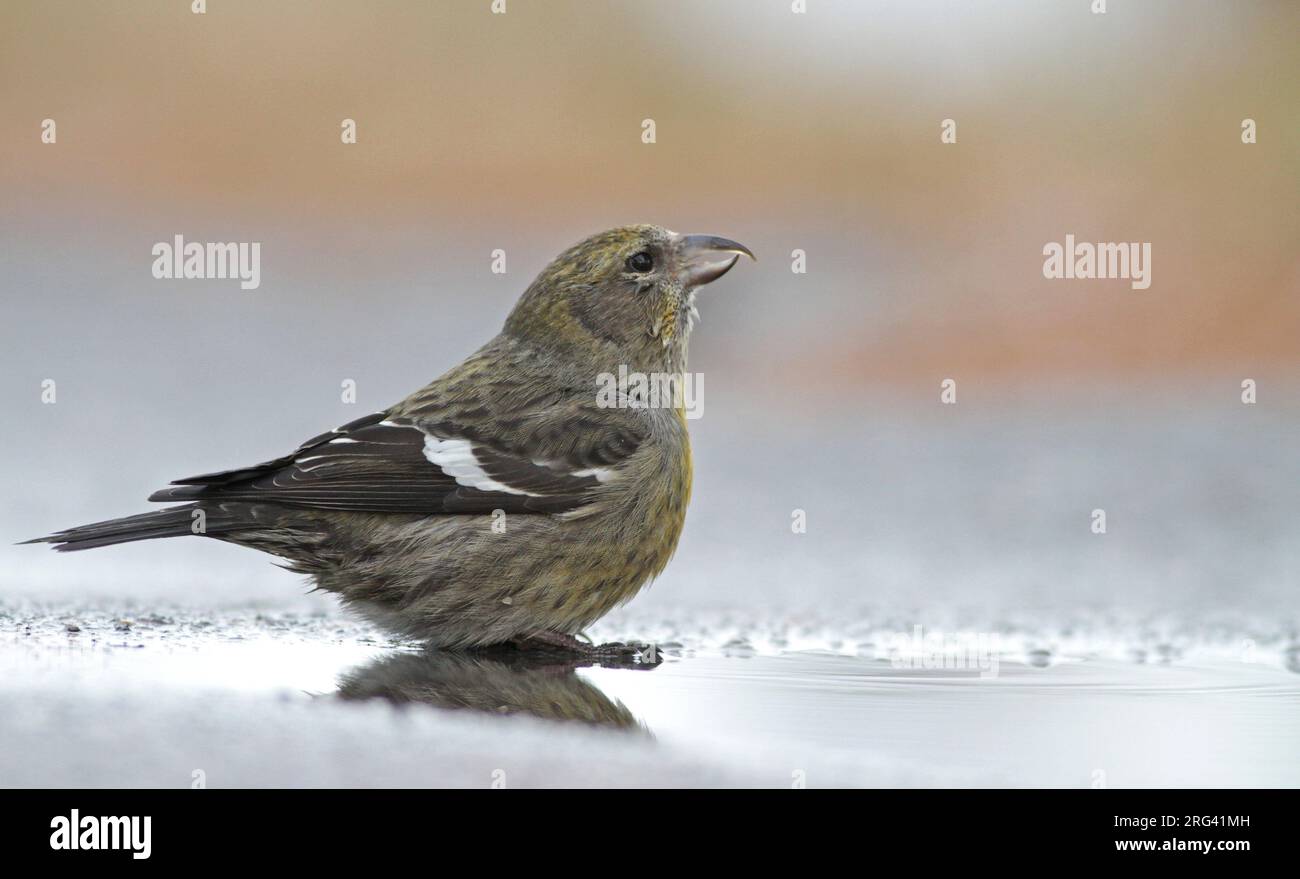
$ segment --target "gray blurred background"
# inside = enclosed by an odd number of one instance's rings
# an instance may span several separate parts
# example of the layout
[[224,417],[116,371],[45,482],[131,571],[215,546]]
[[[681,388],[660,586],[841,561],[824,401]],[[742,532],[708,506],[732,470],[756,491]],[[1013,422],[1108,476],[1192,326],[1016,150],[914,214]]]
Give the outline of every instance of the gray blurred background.
[[[677,560],[637,605],[849,608],[882,604],[974,609],[1129,608],[1187,612],[1208,621],[1243,612],[1294,621],[1297,609],[1300,239],[1298,6],[1293,3],[1113,2],[1104,16],[1080,2],[840,3],[810,0],[806,16],[772,2],[544,3],[509,0],[507,15],[491,15],[488,3],[221,2],[194,16],[183,2],[11,2],[0,26],[0,199],[5,504],[0,511],[0,597],[95,596],[192,601],[295,600],[303,585],[256,553],[189,538],[64,556],[11,542],[67,526],[144,510],[146,494],[175,477],[267,459],[323,430],[384,407],[441,373],[496,332],[516,297],[550,257],[589,232],[633,221],[735,237],[760,256],[702,294],[690,368],[704,375],[704,417],[693,422],[696,492]],[[154,281],[150,248],[179,234],[196,241],[261,241],[262,288],[244,293],[234,281]],[[1081,240],[1151,242],[1153,282],[1044,280],[1041,249],[1070,232]],[[358,144],[340,144],[341,119],[357,120]],[[1257,120],[1258,144],[1241,144],[1241,119]],[[58,144],[39,142],[43,118],[57,120]],[[944,378],[957,381],[957,405],[938,402]],[[957,121],[957,144],[940,144],[940,121]],[[1106,509],[1108,534],[1090,532],[1092,509]],[[493,249],[506,250],[508,274],[489,272]],[[1242,405],[1241,381],[1257,382],[1258,404]],[[807,274],[790,272],[793,249],[807,251]],[[57,404],[41,403],[42,380],[57,381]],[[656,120],[657,143],[640,142],[643,118]],[[794,509],[807,511],[807,534],[791,533]],[[343,380],[357,382],[358,402],[340,402]]]

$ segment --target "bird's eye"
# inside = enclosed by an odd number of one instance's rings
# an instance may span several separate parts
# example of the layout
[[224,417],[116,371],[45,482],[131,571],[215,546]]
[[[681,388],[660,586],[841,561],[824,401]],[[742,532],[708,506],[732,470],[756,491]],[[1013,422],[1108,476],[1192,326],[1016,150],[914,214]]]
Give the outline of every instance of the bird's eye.
[[651,270],[653,266],[653,259],[648,251],[641,251],[628,258],[626,262],[627,268],[631,271],[641,273]]

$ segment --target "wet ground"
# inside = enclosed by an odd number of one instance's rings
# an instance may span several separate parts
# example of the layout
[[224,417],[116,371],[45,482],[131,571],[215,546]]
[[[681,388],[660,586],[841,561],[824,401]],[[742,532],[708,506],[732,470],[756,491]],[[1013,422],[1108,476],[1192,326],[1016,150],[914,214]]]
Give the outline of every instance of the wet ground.
[[1168,618],[1073,615],[1062,622],[955,620],[947,630],[916,630],[907,616],[864,609],[827,614],[638,610],[635,605],[604,620],[590,633],[596,641],[638,639],[655,645],[652,654],[608,666],[510,650],[476,655],[431,653],[396,643],[314,596],[284,603],[198,608],[159,603],[86,605],[9,601],[0,613],[0,784],[46,786],[542,786],[695,785],[793,786],[1038,785],[1073,787],[1300,785],[1300,652],[1294,632],[1277,622],[1230,620],[1209,627]]

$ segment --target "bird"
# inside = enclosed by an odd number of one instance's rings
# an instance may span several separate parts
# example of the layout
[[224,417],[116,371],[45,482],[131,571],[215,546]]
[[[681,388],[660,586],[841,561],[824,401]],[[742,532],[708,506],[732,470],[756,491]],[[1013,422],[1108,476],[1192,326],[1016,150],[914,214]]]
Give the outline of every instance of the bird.
[[505,644],[583,653],[595,647],[578,637],[592,623],[629,600],[667,567],[681,536],[692,486],[692,460],[682,394],[647,395],[643,385],[600,393],[619,372],[684,380],[697,291],[727,274],[743,255],[755,259],[748,247],[717,235],[679,234],[657,225],[637,223],[593,234],[552,259],[522,293],[499,334],[447,372],[389,408],[313,437],[285,455],[255,465],[178,479],[148,498],[177,506],[63,530],[25,543],[48,543],[65,552],[158,538],[197,535],[267,552],[357,613],[395,636],[449,649]]

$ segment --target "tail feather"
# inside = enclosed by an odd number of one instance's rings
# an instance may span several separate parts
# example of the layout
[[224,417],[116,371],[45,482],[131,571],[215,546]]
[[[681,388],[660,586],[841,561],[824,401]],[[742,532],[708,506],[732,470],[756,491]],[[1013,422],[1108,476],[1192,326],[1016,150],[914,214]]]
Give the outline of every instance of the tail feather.
[[196,503],[66,529],[47,536],[26,541],[21,543],[52,543],[57,551],[64,552],[75,551],[135,541],[186,535],[194,533],[210,533],[209,529],[195,532],[193,511],[200,508]]

